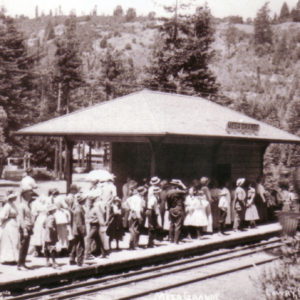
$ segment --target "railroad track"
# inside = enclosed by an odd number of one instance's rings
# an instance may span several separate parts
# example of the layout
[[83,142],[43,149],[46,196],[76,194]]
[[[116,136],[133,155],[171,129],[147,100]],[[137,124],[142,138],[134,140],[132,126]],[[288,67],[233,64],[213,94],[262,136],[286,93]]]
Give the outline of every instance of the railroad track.
[[[66,299],[77,298],[84,295],[93,294],[101,292],[109,299],[131,299],[139,297],[200,281],[222,275],[253,267],[253,265],[259,265],[274,261],[280,258],[280,256],[271,256],[265,255],[264,259],[254,259],[249,264],[249,256],[266,251],[279,248],[282,244],[279,238],[273,240],[240,247],[233,249],[218,251],[214,253],[203,255],[153,267],[148,267],[140,270],[93,280],[71,284],[56,288],[44,290],[6,298],[7,300],[40,299]],[[173,276],[178,273],[178,280],[173,280],[168,281],[168,277]],[[138,284],[143,286],[138,288]],[[120,291],[119,295],[115,294]]]

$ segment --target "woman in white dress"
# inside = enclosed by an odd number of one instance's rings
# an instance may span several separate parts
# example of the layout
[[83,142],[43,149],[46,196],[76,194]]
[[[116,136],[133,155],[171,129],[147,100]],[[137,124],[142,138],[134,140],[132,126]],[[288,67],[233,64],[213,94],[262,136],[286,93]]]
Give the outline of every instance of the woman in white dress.
[[69,245],[69,241],[73,239],[70,224],[71,220],[71,216],[66,204],[64,195],[59,195],[54,198],[54,204],[55,204],[57,208],[54,214],[55,219],[57,227],[57,231],[58,241],[56,247],[57,245],[57,251],[63,254],[67,253],[67,252]]
[[44,234],[45,230],[43,225],[47,215],[47,205],[49,205],[50,199],[46,196],[42,195],[33,201],[31,206],[32,208],[32,213],[34,217],[35,221],[34,223],[33,234],[30,242],[31,244],[34,248],[34,256],[41,256],[42,249],[44,242]]
[[2,231],[0,247],[0,263],[15,263],[18,261],[19,245],[19,233],[17,219],[18,212],[15,203],[16,198],[17,200],[17,195],[12,191],[8,191],[6,200],[6,204],[4,206],[1,210],[0,217],[1,229]]
[[194,198],[197,198],[197,190],[195,187],[191,187],[189,190],[189,192],[185,199],[185,214],[184,225],[188,234],[188,238],[191,239],[191,234],[193,226],[193,218],[194,208],[193,206]]
[[255,195],[255,190],[254,188],[250,186],[248,190],[246,204],[245,220],[249,222],[249,229],[252,225],[255,229],[256,225],[256,221],[259,220],[259,216],[258,213],[257,208],[254,201]]
[[209,224],[208,214],[209,212],[208,210],[209,204],[203,191],[201,190],[199,191],[198,192],[197,197],[193,197],[190,202],[190,207],[192,211],[192,216],[191,214],[190,222],[191,226],[195,227],[196,228],[197,236],[200,240],[201,236],[201,231],[203,231]]

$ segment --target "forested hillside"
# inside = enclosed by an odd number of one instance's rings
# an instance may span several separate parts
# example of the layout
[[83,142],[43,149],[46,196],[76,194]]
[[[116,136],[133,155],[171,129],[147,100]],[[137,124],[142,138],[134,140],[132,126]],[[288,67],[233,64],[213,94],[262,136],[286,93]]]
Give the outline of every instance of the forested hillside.
[[[158,19],[153,12],[146,17],[137,17],[134,10],[124,13],[116,8],[113,16],[99,16],[95,13],[82,17],[57,15],[39,16],[33,19],[23,17],[12,20],[16,29],[23,37],[26,53],[28,69],[28,83],[34,86],[32,96],[24,91],[28,100],[26,104],[32,111],[26,120],[21,119],[11,127],[6,125],[11,121],[12,111],[1,103],[4,109],[1,120],[4,130],[1,135],[3,158],[13,151],[18,152],[22,151],[37,152],[35,163],[47,160],[49,168],[53,162],[54,148],[49,156],[49,142],[43,144],[48,150],[41,150],[38,142],[28,141],[25,147],[23,142],[11,137],[9,131],[99,102],[108,100],[146,87],[168,91],[202,96],[293,133],[299,134],[300,89],[299,80],[300,50],[300,24],[295,10],[287,13],[283,11],[279,17],[271,18],[266,4],[257,13],[256,20],[248,20],[244,23],[241,17],[230,17],[222,20],[213,18],[207,7],[198,10],[194,16],[165,19]],[[277,181],[282,169],[294,167],[298,162],[297,147],[288,145],[271,145],[266,153],[265,166],[265,173],[270,175],[270,185]],[[2,15],[3,26],[7,28],[8,18]],[[269,29],[268,33],[264,37],[259,28]],[[5,83],[0,82],[5,90]]]

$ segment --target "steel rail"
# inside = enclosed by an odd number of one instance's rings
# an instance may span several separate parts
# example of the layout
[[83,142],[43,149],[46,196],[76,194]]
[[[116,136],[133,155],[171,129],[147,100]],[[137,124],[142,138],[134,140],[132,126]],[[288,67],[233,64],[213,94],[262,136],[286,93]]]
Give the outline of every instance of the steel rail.
[[[42,296],[51,295],[56,299],[64,299],[79,296],[85,294],[89,294],[103,290],[121,286],[132,283],[146,280],[178,272],[189,270],[194,268],[206,266],[212,264],[220,263],[220,262],[245,256],[255,253],[280,247],[281,243],[277,243],[280,239],[242,247],[236,249],[220,251],[217,253],[204,255],[200,257],[185,260],[178,262],[162,265],[164,266],[153,267],[135,272],[115,276],[111,276],[105,279],[95,280],[83,283],[70,285],[69,286],[57,288],[45,291],[18,296],[6,299],[13,299],[18,300],[25,299],[31,299],[38,298]],[[108,284],[104,286],[91,288],[89,290],[74,292],[70,294],[60,296],[56,296],[55,293],[65,292],[68,290],[73,290],[84,287],[90,287],[97,284],[105,283],[112,280],[127,278],[161,270],[165,270],[162,272],[138,277],[138,278],[124,280],[120,282]],[[187,267],[179,268],[166,271],[166,268],[189,264],[200,261],[237,252],[243,252],[239,254],[225,257],[214,260],[192,265]],[[267,247],[267,245],[273,244],[276,243],[278,244]],[[244,251],[253,248],[255,250]]]
[[[124,297],[118,298],[118,300],[127,300],[136,298],[163,291],[182,286],[212,278],[232,273],[250,268],[254,266],[255,265],[260,265],[274,261],[280,259],[283,255],[275,257],[268,259],[262,260],[253,264],[248,264],[234,268],[229,269],[222,271],[200,276],[195,278],[171,284],[145,291],[129,295]],[[56,298],[59,299],[64,299],[62,298]]]
[[175,262],[165,264],[153,267],[149,267],[144,270],[134,271],[129,273],[110,276],[104,278],[93,280],[87,282],[71,284],[66,286],[56,288],[46,291],[42,291],[31,293],[27,293],[24,295],[22,295],[6,298],[8,300],[21,300],[30,299],[30,297],[37,297],[51,294],[83,287],[89,286],[123,278],[126,278],[155,271],[163,270],[167,267],[177,266],[197,261],[200,261],[209,258],[217,257],[223,255],[257,247],[260,246],[264,246],[276,243],[281,241],[280,237],[275,239],[270,241],[261,242],[245,246],[237,247],[233,249],[218,251],[215,253],[202,255],[199,257],[190,258]]

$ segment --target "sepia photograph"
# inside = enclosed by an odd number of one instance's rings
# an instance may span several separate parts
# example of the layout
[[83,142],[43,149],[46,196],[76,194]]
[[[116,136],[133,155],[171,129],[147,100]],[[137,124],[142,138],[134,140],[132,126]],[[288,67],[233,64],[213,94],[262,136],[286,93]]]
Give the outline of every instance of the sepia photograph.
[[123,299],[190,300],[300,300],[300,15],[300,0],[91,0],[81,1],[59,0],[0,0],[0,300],[48,299],[119,300]]

